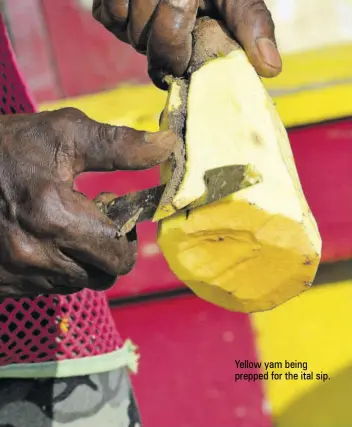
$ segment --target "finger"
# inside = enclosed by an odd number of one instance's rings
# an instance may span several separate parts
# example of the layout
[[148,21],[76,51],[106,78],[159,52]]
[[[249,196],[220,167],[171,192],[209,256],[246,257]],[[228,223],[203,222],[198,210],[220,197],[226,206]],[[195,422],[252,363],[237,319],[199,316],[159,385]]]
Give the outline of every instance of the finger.
[[51,260],[45,248],[38,239],[31,235],[28,235],[20,229],[14,226],[6,234],[3,239],[4,247],[2,254],[2,263],[7,269],[16,271],[34,268],[43,270],[52,268]]
[[166,161],[175,150],[179,142],[175,134],[171,130],[153,133],[144,132],[125,127],[117,127],[99,123],[95,123],[91,125],[90,132],[87,139],[76,137],[76,149],[83,161],[81,165],[82,171],[139,170],[148,169]]
[[110,280],[114,281],[117,276],[127,274],[133,267],[135,263],[137,254],[137,239],[135,231],[129,235],[124,237],[119,237],[118,231],[112,222],[100,212],[90,200],[77,193],[73,193],[71,200],[65,202],[67,213],[72,219],[66,230],[56,239],[61,251],[80,265],[93,276],[103,273],[110,276]]
[[75,150],[73,172],[76,175],[85,171],[141,170],[150,168],[166,161],[175,150],[180,142],[175,134],[170,130],[152,133],[135,130],[131,128],[114,126],[97,122],[89,118],[80,110],[73,108],[64,108],[50,113],[61,138],[63,133],[71,140],[73,140]]
[[263,77],[273,77],[279,74],[282,69],[282,64],[280,55],[276,45],[274,30],[274,24],[270,13],[263,0],[214,0],[219,11],[236,40],[240,43],[246,52],[247,56],[259,75]]
[[131,128],[114,126],[97,122],[85,117],[84,120],[74,122],[75,128],[74,137],[76,150],[75,173],[86,171],[140,170],[148,169],[166,161],[175,150],[179,141],[175,134],[171,130],[153,133],[135,130]]
[[[44,239],[40,240],[32,235],[26,233],[19,229],[14,228],[7,238],[7,255],[4,261],[4,265],[11,265],[17,274],[36,275],[40,274],[43,277],[47,275],[62,275],[66,277],[70,277],[81,282],[82,280],[86,279],[86,273],[78,266],[73,264],[71,260],[66,257],[61,253],[50,243]],[[51,287],[48,283],[48,289]]]
[[167,85],[163,80],[167,74],[171,74],[177,77],[181,77],[187,69],[191,57],[192,49],[192,33],[196,19],[198,4],[198,0],[161,0],[155,13],[149,37],[147,53],[148,57],[148,72],[155,85],[162,89],[166,89]]
[[48,288],[47,284],[43,284],[41,279],[35,280],[32,278],[28,279],[28,276],[21,276],[17,270],[16,273],[12,273],[1,268],[1,275],[3,282],[0,288],[0,304],[6,298],[14,298],[35,297],[41,294],[47,293],[51,293],[53,291]]
[[56,268],[38,276],[33,276],[33,283],[40,283],[42,288],[47,284],[51,287],[51,291],[58,293],[76,292],[82,289],[87,288],[98,290],[105,290],[112,286],[116,280],[116,275],[110,273],[98,268],[93,264],[87,263],[78,258],[78,259],[70,254],[70,250],[63,251],[56,247],[53,247],[52,254],[53,263],[55,264]]
[[[56,273],[70,280],[73,286],[82,286],[88,279],[96,277],[102,274],[108,275],[109,283],[112,284],[117,274],[125,274],[134,266],[137,250],[137,239],[134,231],[124,238],[117,239],[118,231],[115,225],[96,208],[94,204],[81,194],[73,191],[70,185],[58,185],[55,191],[49,188],[45,193],[41,192],[36,197],[39,202],[29,213],[24,209],[19,216],[20,221],[26,232],[16,229],[6,233],[5,237],[8,241],[5,247],[9,248],[6,263],[22,269],[30,267],[51,274]],[[89,269],[89,275],[85,274]]]
[[145,54],[147,50],[147,43],[151,27],[151,20],[154,13],[160,0],[131,0],[129,16],[128,29],[128,38],[133,47],[139,52]]
[[[9,265],[9,272],[21,277],[21,294],[50,293],[54,292],[59,293],[76,292],[84,288],[89,288],[99,290],[106,289],[112,285],[116,279],[116,275],[94,267],[93,265],[83,263],[68,254],[64,254],[61,250],[50,242],[40,241],[31,236],[28,236],[24,233],[20,233],[22,237],[18,238],[19,232],[12,235],[11,244],[7,246],[10,248],[10,263],[4,265]],[[122,261],[126,264],[120,267],[120,274],[126,273],[134,261],[124,259]]]
[[[46,241],[41,241],[32,236],[25,233],[20,229],[13,229],[7,240],[7,252],[6,256],[3,260],[3,267],[7,268],[7,274],[12,274],[21,278],[20,282],[21,288],[20,292],[35,293],[47,293],[55,291],[62,287],[68,287],[76,291],[87,286],[89,277],[85,270],[71,260]],[[13,286],[17,289],[19,284],[12,282]]]
[[127,33],[126,31],[127,27],[129,8],[129,0],[94,0],[92,8],[93,17],[118,38],[122,41],[128,42]]

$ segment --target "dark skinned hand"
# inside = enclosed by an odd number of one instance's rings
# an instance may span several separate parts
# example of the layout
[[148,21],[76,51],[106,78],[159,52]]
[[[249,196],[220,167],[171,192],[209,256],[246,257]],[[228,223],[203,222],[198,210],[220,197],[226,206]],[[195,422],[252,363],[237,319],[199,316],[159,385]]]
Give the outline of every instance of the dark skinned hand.
[[244,48],[249,59],[259,75],[263,77],[274,77],[280,73],[282,68],[280,56],[276,46],[274,31],[274,25],[270,14],[263,0],[93,0],[93,16],[119,39],[130,44],[139,52],[147,55],[149,75],[155,84],[162,89],[167,89],[166,83],[162,81],[167,74],[171,74],[177,77],[181,77],[187,69],[192,53],[192,33],[197,17],[204,16],[223,20],[236,41]]
[[136,230],[124,237],[119,237],[114,224],[107,219],[89,199],[73,190],[73,180],[76,175],[85,171],[102,171],[147,169],[167,160],[177,144],[176,136],[170,131],[151,134],[124,127],[117,127],[95,122],[76,109],[67,108],[51,112],[23,115],[0,116],[0,297],[18,297],[41,294],[74,292],[84,288],[100,290],[110,287],[119,275],[127,274],[135,263],[137,251]]

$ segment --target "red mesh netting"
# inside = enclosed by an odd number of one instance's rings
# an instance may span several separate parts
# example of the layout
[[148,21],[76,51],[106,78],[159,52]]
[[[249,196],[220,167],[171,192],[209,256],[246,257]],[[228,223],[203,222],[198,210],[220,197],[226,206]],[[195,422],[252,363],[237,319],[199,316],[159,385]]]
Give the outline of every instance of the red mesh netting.
[[[116,330],[110,311],[105,294],[87,290],[68,296],[43,296],[33,299],[25,298],[17,300],[13,299],[7,299],[0,304],[0,366],[17,363],[28,363],[77,358],[102,354],[113,351],[121,345],[121,340]],[[0,15],[0,114],[11,114],[19,112],[35,112],[34,105],[22,80],[7,37],[6,30]]]
[[28,112],[34,112],[34,106],[28,93],[27,88],[20,75],[7,35],[5,27],[0,14],[0,96],[0,115]]
[[19,363],[40,362],[92,356],[114,351],[121,343],[108,307],[105,294],[86,290],[70,296],[44,296],[32,299],[24,298],[19,300],[7,299],[0,305],[0,323],[1,327],[0,338],[0,366],[13,363]]

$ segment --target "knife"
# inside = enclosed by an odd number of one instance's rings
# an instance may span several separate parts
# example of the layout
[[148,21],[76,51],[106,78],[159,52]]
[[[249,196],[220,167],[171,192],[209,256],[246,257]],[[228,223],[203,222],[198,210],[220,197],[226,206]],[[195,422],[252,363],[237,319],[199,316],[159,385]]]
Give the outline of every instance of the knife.
[[[133,229],[137,223],[148,221],[155,221],[155,214],[158,208],[165,189],[166,185],[159,185],[159,186],[118,197],[106,204],[98,202],[97,207],[116,224],[120,235],[124,235]],[[183,212],[216,202],[238,191],[261,182],[263,177],[249,164],[247,165],[233,165],[221,167],[209,170],[205,172],[203,177],[206,189],[205,193],[201,197],[177,212]]]

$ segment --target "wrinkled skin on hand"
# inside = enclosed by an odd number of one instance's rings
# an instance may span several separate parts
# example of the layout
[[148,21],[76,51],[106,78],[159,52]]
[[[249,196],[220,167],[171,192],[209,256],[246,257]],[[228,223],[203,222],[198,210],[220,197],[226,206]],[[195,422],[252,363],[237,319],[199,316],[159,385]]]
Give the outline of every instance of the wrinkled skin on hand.
[[236,41],[244,48],[250,61],[260,76],[265,77],[273,77],[279,74],[282,68],[281,59],[276,46],[274,31],[274,24],[270,14],[263,0],[93,0],[93,16],[119,39],[130,44],[139,52],[147,55],[149,76],[160,89],[166,89],[167,85],[163,80],[166,75],[171,74],[177,77],[181,77],[187,69],[192,53],[192,33],[197,17],[204,16],[223,20]]
[[135,230],[125,237],[120,237],[113,223],[102,214],[93,203],[80,193],[73,191],[73,180],[76,175],[85,171],[139,170],[149,168],[167,160],[177,144],[176,136],[169,131],[150,134],[123,127],[116,127],[95,122],[76,109],[67,108],[60,110],[35,114],[0,116],[0,298],[42,294],[76,292],[83,288],[102,290],[112,285],[118,276],[126,274],[133,268],[137,253],[137,239]]

